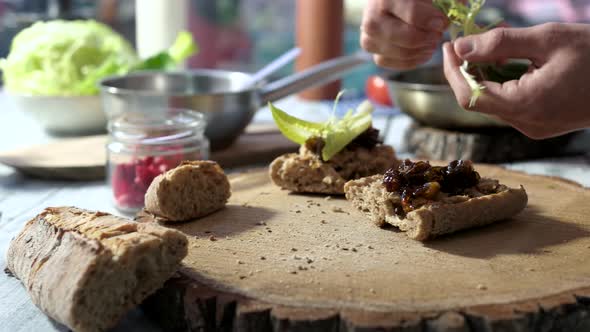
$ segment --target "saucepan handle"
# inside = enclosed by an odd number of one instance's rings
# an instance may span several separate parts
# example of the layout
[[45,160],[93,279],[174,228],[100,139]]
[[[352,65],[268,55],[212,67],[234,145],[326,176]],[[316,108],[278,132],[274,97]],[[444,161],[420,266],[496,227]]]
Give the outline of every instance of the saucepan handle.
[[260,90],[260,100],[262,105],[301,91],[336,80],[360,65],[368,63],[371,59],[370,53],[362,52],[358,52],[353,54],[332,59],[321,63],[302,71],[270,83],[264,86]]

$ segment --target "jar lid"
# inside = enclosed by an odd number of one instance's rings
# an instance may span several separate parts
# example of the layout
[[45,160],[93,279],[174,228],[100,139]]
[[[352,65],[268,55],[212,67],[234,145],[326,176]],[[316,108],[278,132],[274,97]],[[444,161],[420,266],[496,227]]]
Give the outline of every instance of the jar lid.
[[108,128],[113,139],[120,142],[146,144],[150,145],[167,144],[172,141],[194,138],[194,136],[202,136],[204,132],[206,123],[204,115],[202,113],[186,109],[166,109],[165,112],[153,112],[149,113],[137,112],[126,112],[110,122]]

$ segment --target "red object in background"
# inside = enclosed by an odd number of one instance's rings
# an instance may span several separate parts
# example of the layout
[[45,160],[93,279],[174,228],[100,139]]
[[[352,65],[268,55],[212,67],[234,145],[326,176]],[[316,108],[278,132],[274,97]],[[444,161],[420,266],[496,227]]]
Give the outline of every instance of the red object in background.
[[380,104],[389,106],[393,106],[392,100],[389,94],[389,89],[387,83],[384,79],[377,75],[373,75],[368,78],[366,82],[365,91],[368,98],[372,101]]
[[144,196],[149,186],[155,177],[179,165],[185,158],[188,160],[190,156],[185,156],[181,153],[164,156],[139,158],[129,163],[122,163],[115,166],[112,181],[113,191],[116,203],[120,207],[124,209],[130,209],[139,208],[144,205]]

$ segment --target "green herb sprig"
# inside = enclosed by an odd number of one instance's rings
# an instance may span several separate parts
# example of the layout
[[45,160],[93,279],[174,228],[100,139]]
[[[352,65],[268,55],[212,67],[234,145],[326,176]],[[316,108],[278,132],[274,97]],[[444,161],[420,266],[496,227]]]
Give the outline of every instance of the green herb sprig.
[[[447,16],[451,23],[449,30],[452,41],[461,36],[466,36],[483,33],[496,26],[501,20],[483,27],[476,24],[476,19],[485,4],[485,0],[469,0],[465,3],[457,0],[433,0],[433,4]],[[475,64],[464,61],[459,69],[471,89],[471,97],[469,103],[469,108],[473,107],[485,88],[477,79],[495,81],[493,82],[503,83],[510,80],[519,79],[528,69],[528,65],[517,63],[510,63],[501,66],[496,64],[482,63]]]

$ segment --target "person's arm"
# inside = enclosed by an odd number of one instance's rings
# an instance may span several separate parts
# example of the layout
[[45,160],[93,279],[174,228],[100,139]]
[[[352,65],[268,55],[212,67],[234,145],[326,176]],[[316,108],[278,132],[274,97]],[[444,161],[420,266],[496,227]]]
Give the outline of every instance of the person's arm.
[[460,105],[467,109],[471,92],[459,70],[460,66],[464,60],[471,62],[494,62],[517,58],[530,60],[532,64],[529,71],[518,80],[509,81],[502,84],[488,81],[483,82],[485,89],[472,110],[497,116],[530,137],[538,139],[555,136],[579,129],[590,127],[590,112],[588,103],[590,95],[590,25],[549,23],[528,28],[497,28],[482,34],[460,38],[453,43],[446,43],[443,48],[445,75],[451,86]]
[[443,32],[448,25],[448,20],[441,11],[434,7],[431,0],[367,0],[363,16],[360,41],[362,48],[374,54],[374,60],[377,65],[397,69],[409,69],[429,60],[441,41]]

